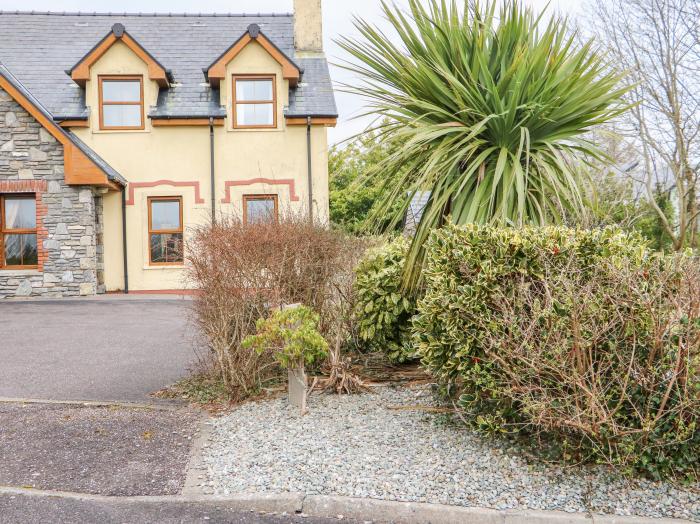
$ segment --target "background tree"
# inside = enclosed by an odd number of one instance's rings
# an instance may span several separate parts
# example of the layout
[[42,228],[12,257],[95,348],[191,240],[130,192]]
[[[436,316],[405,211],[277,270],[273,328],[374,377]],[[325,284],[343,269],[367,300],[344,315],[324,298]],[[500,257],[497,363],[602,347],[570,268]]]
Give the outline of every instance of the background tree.
[[[389,229],[392,215],[396,213],[396,209],[385,215],[375,224],[369,223],[368,218],[386,190],[386,185],[375,179],[367,179],[363,175],[376,169],[378,165],[395,152],[398,146],[390,140],[378,140],[377,133],[372,131],[360,135],[345,145],[332,147],[329,154],[330,216],[332,223],[353,234],[364,234],[377,229],[382,230]],[[385,173],[385,177],[393,186],[393,181],[399,178],[401,171]],[[399,207],[397,202],[394,207]]]
[[[643,163],[636,146],[620,134],[615,126],[604,126],[592,132],[591,140],[598,144],[605,154],[606,160],[602,163],[592,159],[589,165],[584,165],[591,180],[586,201],[587,212],[584,217],[576,217],[573,224],[590,228],[602,227],[613,225],[642,234],[654,250],[668,250],[672,248],[671,237],[666,233],[662,221],[655,208],[649,203],[644,185],[638,182],[643,176]],[[665,219],[672,223],[675,219],[675,210],[673,206],[670,192],[658,184],[653,193],[656,206],[663,211]]]
[[[616,62],[629,71],[626,81],[630,87],[626,97],[633,107],[621,120],[623,134],[634,144],[642,163],[642,168],[633,179],[645,188],[648,203],[655,211],[663,230],[676,250],[699,245],[700,210],[698,190],[698,165],[700,161],[700,70],[700,43],[697,20],[700,15],[698,0],[594,0],[592,22],[597,38],[607,44]],[[673,199],[676,213],[668,213]]]
[[[518,1],[504,1],[497,12],[495,3],[485,5],[478,1],[410,0],[407,14],[382,1],[383,10],[397,36],[389,36],[362,19],[355,20],[362,40],[341,39],[340,44],[355,60],[346,66],[363,80],[349,90],[367,99],[369,112],[389,119],[377,127],[378,140],[390,140],[400,146],[366,175],[380,180],[382,195],[371,216],[376,220],[393,213],[392,224],[400,223],[413,195],[428,189],[431,193],[407,259],[408,283],[416,283],[422,266],[423,244],[431,230],[442,225],[447,218],[456,223],[544,224],[562,219],[564,212],[577,213],[583,207],[582,181],[571,160],[602,157],[600,151],[583,134],[622,113],[620,78],[596,52],[592,42],[579,45],[563,20],[554,18],[548,24]],[[389,179],[386,173],[400,173],[396,179]]]

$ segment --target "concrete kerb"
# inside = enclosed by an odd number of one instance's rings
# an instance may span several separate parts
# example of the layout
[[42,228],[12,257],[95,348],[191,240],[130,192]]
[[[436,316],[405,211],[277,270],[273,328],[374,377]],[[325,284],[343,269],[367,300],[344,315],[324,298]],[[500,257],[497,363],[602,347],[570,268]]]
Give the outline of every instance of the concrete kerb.
[[689,521],[675,519],[660,519],[636,517],[592,515],[547,511],[508,510],[504,511],[480,508],[458,507],[434,504],[388,501],[335,496],[305,495],[301,493],[273,494],[242,494],[227,496],[185,496],[109,497],[105,496],[0,486],[0,495],[62,498],[86,501],[98,501],[103,503],[126,504],[170,503],[175,504],[195,503],[225,506],[235,510],[271,513],[303,514],[311,517],[336,518],[341,515],[345,518],[380,523],[431,524],[681,524]]
[[206,473],[206,466],[203,459],[203,447],[209,441],[214,429],[209,416],[203,413],[202,420],[198,427],[197,435],[192,442],[189,458],[185,474],[185,482],[181,494],[185,497],[195,497],[205,495],[202,486],[203,479]]

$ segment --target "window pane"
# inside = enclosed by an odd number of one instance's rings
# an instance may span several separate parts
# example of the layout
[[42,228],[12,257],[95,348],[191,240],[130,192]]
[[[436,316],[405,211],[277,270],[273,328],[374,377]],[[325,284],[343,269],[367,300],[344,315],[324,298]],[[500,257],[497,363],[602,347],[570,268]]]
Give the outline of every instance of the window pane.
[[103,124],[107,127],[141,127],[142,123],[141,118],[141,105],[103,105]]
[[239,104],[237,107],[237,125],[242,126],[270,126],[274,125],[273,110],[273,104]]
[[38,264],[37,235],[33,234],[19,235],[9,234],[4,236],[5,266],[30,266]]
[[5,197],[5,208],[4,227],[6,230],[17,229],[34,229],[36,226],[36,204],[34,198],[21,198]]
[[162,201],[151,201],[151,230],[155,231],[170,230],[177,230],[181,229],[180,218],[180,200]]
[[276,221],[277,218],[275,214],[275,200],[271,198],[261,199],[248,199],[246,202],[246,212],[247,214],[246,219],[248,224]]
[[103,102],[141,102],[141,82],[136,80],[124,81],[104,80],[102,83],[102,98]]
[[236,80],[236,101],[273,101],[273,87],[272,80]]
[[183,262],[183,235],[179,233],[177,234],[152,234],[150,239],[151,263],[178,263]]

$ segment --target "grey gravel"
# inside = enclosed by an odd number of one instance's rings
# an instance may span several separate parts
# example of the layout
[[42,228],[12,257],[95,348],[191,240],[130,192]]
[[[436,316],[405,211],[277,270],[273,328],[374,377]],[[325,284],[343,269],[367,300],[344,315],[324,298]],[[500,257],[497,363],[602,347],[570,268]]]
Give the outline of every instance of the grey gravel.
[[700,521],[700,485],[675,486],[670,483],[623,479],[604,467],[568,468],[530,462],[510,443],[486,438],[466,428],[445,424],[439,416],[418,410],[397,410],[390,407],[432,405],[434,400],[430,390],[380,387],[372,394],[357,396],[313,395],[310,400],[310,413],[303,417],[289,407],[285,398],[244,404],[226,416],[213,420],[212,436],[203,451],[208,473],[202,487],[206,493],[221,495],[262,492],[303,492],[311,495],[320,494],[507,509],[555,510],[655,517],[674,517]]

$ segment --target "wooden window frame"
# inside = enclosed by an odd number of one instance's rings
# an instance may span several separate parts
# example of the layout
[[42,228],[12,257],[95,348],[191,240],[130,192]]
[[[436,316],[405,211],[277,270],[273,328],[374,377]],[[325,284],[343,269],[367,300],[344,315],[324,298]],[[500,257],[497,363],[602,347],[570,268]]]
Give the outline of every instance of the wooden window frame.
[[[234,129],[276,129],[278,126],[277,89],[276,74],[268,74],[264,75],[252,74],[236,74],[232,76],[232,98],[233,102],[232,109],[233,116],[232,120]],[[237,80],[270,80],[272,83],[272,100],[258,101],[237,101]],[[238,105],[267,105],[272,103],[273,113],[273,121],[272,125],[238,125],[237,112]]]
[[274,204],[274,221],[277,225],[279,222],[279,198],[277,194],[251,194],[243,196],[243,224],[248,225],[248,201],[269,200],[273,200]]
[[31,270],[39,268],[39,264],[33,265],[16,265],[10,266],[5,264],[5,237],[8,235],[15,235],[32,234],[36,236],[37,240],[37,255],[38,257],[40,248],[39,244],[38,223],[38,208],[35,212],[35,227],[27,229],[7,229],[5,223],[5,202],[7,198],[14,199],[29,199],[34,200],[36,210],[37,199],[36,194],[30,193],[10,193],[8,194],[0,194],[0,270]]
[[[157,196],[155,197],[148,197],[147,201],[148,209],[148,232],[147,241],[149,257],[148,256],[150,266],[184,266],[184,234],[183,205],[183,200],[182,196]],[[151,239],[152,235],[161,235],[163,234],[181,234],[183,237],[183,244],[182,261],[174,262],[152,262]],[[152,202],[162,202],[164,201],[176,201],[179,203],[180,217],[180,226],[179,230],[153,230],[152,221]]]
[[[144,84],[143,75],[98,75],[98,93],[99,115],[99,129],[111,131],[114,130],[145,130],[144,93]],[[140,82],[140,100],[138,103],[134,102],[104,102],[103,97],[103,81],[135,81],[137,80]],[[105,126],[104,121],[104,113],[103,109],[105,105],[125,105],[140,106],[141,122],[141,126]]]

